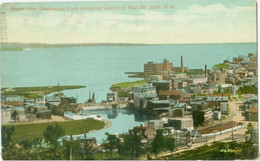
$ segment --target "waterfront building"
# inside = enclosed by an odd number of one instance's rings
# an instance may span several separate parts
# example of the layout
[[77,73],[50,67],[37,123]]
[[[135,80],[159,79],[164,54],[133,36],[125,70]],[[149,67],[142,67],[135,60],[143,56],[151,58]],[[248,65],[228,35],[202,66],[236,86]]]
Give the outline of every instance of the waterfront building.
[[171,63],[166,59],[165,60],[164,58],[163,63],[155,63],[151,61],[146,64],[144,64],[144,71],[145,75],[151,75],[162,74],[164,72],[169,72],[173,71],[173,64]]
[[155,93],[134,93],[134,107],[138,109],[143,109],[147,107],[147,101],[155,99],[157,96],[157,94]]
[[170,105],[170,101],[168,100],[149,100],[147,103],[147,109],[151,110],[159,108],[168,108]]
[[110,102],[114,101],[118,101],[118,94],[115,92],[111,92],[113,93],[107,93],[107,101]]
[[145,126],[154,128],[155,130],[163,128],[163,121],[161,120],[154,120],[152,121],[147,121],[145,122]]

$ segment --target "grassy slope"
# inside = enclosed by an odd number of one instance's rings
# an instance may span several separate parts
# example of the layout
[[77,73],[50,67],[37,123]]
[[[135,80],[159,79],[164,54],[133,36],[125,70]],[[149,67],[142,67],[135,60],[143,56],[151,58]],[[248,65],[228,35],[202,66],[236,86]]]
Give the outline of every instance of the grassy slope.
[[138,81],[128,82],[123,82],[115,84],[113,84],[110,88],[110,89],[117,88],[125,88],[130,89],[135,86],[143,85],[147,84],[148,81],[146,80],[136,80]]
[[[14,127],[15,125],[15,130],[13,135],[12,138],[15,141],[20,141],[26,139],[31,139],[39,137],[42,137],[45,130],[47,126],[55,126],[55,124],[58,124],[63,127],[65,131],[65,135],[71,135],[80,134],[88,132],[92,130],[100,129],[104,127],[105,125],[105,123],[101,121],[95,120],[69,120],[71,121],[59,122],[44,123],[24,124],[12,124]],[[1,125],[4,126],[10,126],[12,125],[10,124],[8,125]]]
[[8,90],[8,88],[2,88],[2,95],[18,95],[23,96],[27,98],[39,98],[43,97],[43,96],[53,92],[65,90],[72,89],[84,88],[86,86],[81,86],[77,85],[79,86],[50,86],[32,87],[18,87],[12,88]]

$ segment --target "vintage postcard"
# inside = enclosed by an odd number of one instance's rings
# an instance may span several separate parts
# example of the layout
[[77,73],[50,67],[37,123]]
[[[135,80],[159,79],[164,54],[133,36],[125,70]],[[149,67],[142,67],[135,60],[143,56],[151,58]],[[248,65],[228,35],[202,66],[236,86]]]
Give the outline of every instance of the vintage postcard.
[[220,0],[210,1],[206,0],[122,1],[107,1],[53,2],[28,2],[7,0],[1,4],[0,13],[1,99],[1,156],[3,160],[160,160],[240,160],[258,159],[259,154],[258,127],[258,81],[257,28],[257,3],[253,0]]

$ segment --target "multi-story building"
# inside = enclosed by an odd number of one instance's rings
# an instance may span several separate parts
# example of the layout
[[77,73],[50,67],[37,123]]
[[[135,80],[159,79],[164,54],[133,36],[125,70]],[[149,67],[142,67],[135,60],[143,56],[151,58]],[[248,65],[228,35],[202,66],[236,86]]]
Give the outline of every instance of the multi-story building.
[[172,91],[172,82],[170,81],[153,81],[151,82],[152,84],[156,89],[156,93],[159,94],[160,91]]
[[176,90],[172,91],[159,91],[159,99],[161,100],[165,100],[169,99],[178,100],[181,96],[181,92]]
[[164,72],[169,72],[173,71],[173,64],[171,63],[166,59],[165,60],[164,58],[163,63],[155,63],[151,61],[146,64],[144,64],[144,72],[146,75],[161,74]]
[[207,125],[213,122],[213,113],[211,108],[208,108],[204,110],[200,110],[192,111],[192,115],[194,122],[194,126],[205,125]]
[[166,126],[170,127],[174,127],[175,130],[184,130],[182,129],[192,130],[194,129],[193,124],[193,119],[189,118],[168,118],[168,124]]

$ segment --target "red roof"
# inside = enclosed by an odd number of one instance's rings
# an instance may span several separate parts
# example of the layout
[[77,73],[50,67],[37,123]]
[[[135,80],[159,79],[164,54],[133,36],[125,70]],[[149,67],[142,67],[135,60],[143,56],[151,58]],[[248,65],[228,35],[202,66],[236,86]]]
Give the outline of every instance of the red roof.
[[214,133],[215,132],[213,131],[218,132],[221,130],[221,131],[232,128],[233,127],[240,126],[241,124],[234,121],[233,121],[220,125],[214,126],[209,128],[203,129],[198,130],[199,133],[204,134]]
[[249,112],[253,113],[257,113],[258,112],[258,108],[254,107],[250,107],[252,108],[249,108]]

